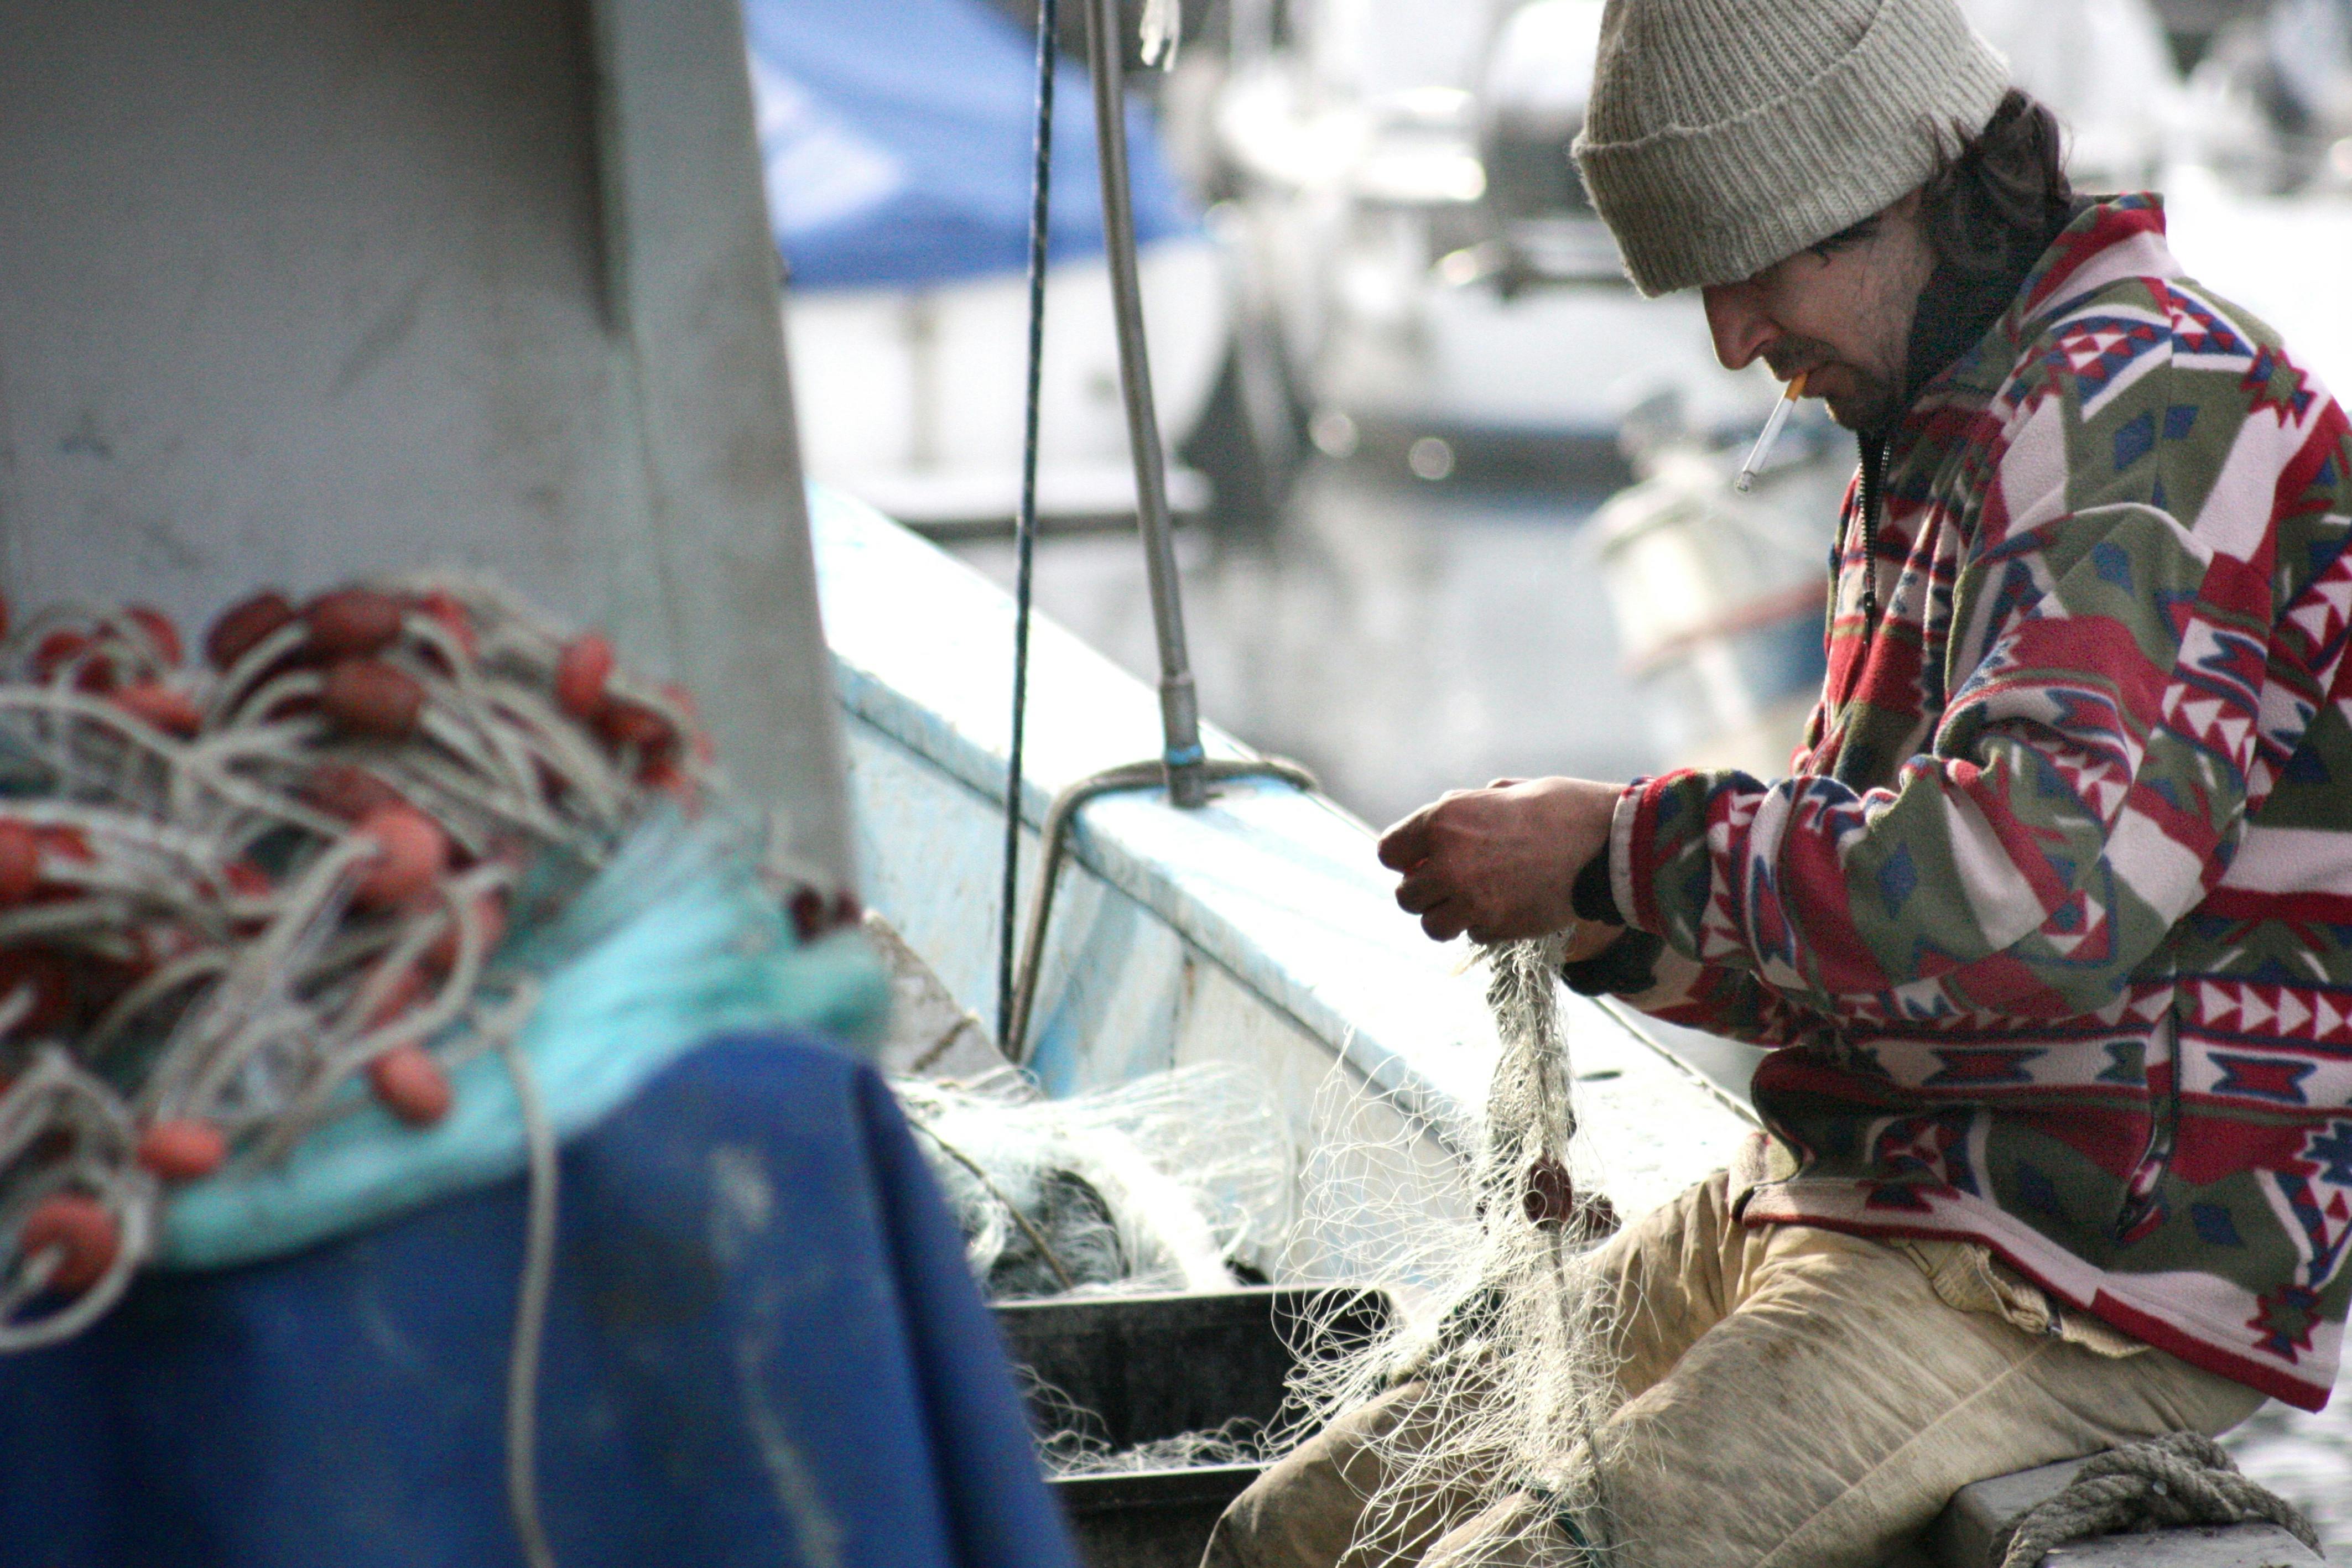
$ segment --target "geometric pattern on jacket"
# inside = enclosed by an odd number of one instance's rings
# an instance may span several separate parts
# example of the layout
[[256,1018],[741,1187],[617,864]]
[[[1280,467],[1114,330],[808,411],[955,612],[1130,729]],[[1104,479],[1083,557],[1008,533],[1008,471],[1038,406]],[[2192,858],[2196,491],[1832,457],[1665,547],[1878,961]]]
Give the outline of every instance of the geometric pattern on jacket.
[[[1866,559],[1850,491],[1829,615],[1829,677],[1787,779],[1685,770],[1628,787],[1612,826],[1618,907],[1666,942],[1650,988],[1627,999],[1658,1016],[1776,1048],[1754,1080],[1759,1110],[1800,1156],[1795,1177],[1758,1189],[1743,1216],[1869,1234],[1974,1239],[2062,1300],[2193,1363],[2307,1409],[2324,1406],[2334,1383],[2352,1279],[2352,673],[2343,656],[2352,613],[2352,458],[2343,411],[2263,325],[2184,277],[2165,245],[2161,204],[2141,194],[2091,206],[2053,243],[1996,327],[1927,387],[1891,435],[1874,558]],[[1874,628],[1863,620],[1865,573],[1882,609]]]

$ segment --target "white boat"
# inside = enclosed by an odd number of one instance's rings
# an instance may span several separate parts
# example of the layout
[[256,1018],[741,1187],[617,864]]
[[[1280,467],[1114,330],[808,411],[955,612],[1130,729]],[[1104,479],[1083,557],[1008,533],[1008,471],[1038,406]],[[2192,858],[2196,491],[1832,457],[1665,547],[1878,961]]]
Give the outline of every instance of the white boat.
[[[1049,1093],[1069,1094],[1200,1061],[1236,1062],[1264,1077],[1292,1131],[1296,1169],[1331,1139],[1393,1144],[1408,1130],[1433,1209],[1458,1207],[1496,1044],[1479,976],[1461,972],[1465,947],[1433,946],[1395,904],[1367,827],[1328,799],[1271,779],[1228,784],[1207,809],[1179,811],[1155,790],[1108,796],[1085,809],[1058,898],[1043,976],[1031,1066]],[[813,512],[819,581],[847,739],[848,777],[865,895],[968,1008],[992,1009],[1012,628],[1010,599],[977,574],[848,497],[819,493]],[[1643,1212],[1725,1159],[1752,1123],[1741,1104],[1659,1047],[1612,1008],[1578,1000],[1570,1010],[1592,1164],[1622,1213]],[[1035,832],[1054,793],[1098,769],[1158,755],[1160,720],[1152,691],[1047,622],[1033,645],[1024,810],[1030,831],[1024,868],[1036,865]],[[1245,1260],[1276,1282],[1356,1280],[1360,1266],[1344,1234],[1300,1236],[1289,1254]],[[1336,1071],[1372,1092],[1356,1106],[1375,1126],[1318,1126],[1316,1099]],[[1205,738],[1212,758],[1250,754],[1213,730]]]
[[1661,757],[1676,766],[1738,768],[1763,778],[1783,772],[1820,691],[1826,663],[1823,644],[1825,520],[1835,517],[1851,446],[1833,436],[1760,474],[1750,493],[1734,492],[1730,478],[1740,455],[1677,438],[1643,454],[1641,479],[1612,497],[1594,517],[1602,578],[1625,664],[1643,697],[1644,716]]
[[[791,274],[785,312],[801,392],[800,444],[806,471],[918,526],[942,531],[1004,527],[1020,500],[1034,99],[1033,44],[987,0],[880,0],[850,8],[800,0],[757,0],[745,10],[751,83],[772,226]],[[1060,68],[1041,404],[1039,512],[1051,522],[1130,519],[1136,512],[1102,253],[1101,208],[1086,71],[1074,60]],[[1229,351],[1228,269],[1216,244],[1189,212],[1146,112],[1129,113],[1129,149],[1161,438],[1173,450],[1198,424]],[[1182,514],[1204,510],[1212,495],[1199,473],[1180,470],[1172,500]]]
[[[1027,285],[1017,273],[922,286],[788,293],[786,310],[808,473],[907,523],[934,533],[1001,529],[1018,510]],[[1132,518],[1135,506],[1104,263],[1072,259],[1048,270],[1037,509],[1049,523],[1066,526]],[[1139,263],[1163,444],[1173,451],[1198,423],[1228,350],[1227,266],[1213,241],[1198,235],[1166,238],[1144,248]],[[1200,472],[1181,466],[1171,472],[1171,506],[1181,516],[1205,512],[1214,494]]]

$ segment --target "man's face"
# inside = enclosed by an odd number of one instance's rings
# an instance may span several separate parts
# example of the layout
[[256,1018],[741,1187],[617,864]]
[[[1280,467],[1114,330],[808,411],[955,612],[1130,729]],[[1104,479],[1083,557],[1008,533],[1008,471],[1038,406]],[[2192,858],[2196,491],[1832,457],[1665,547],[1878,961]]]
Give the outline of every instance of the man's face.
[[1897,413],[1913,313],[1935,264],[1919,219],[1919,195],[1916,191],[1873,218],[1738,283],[1706,287],[1702,292],[1717,353],[1723,365],[1737,371],[1760,356],[1783,382],[1804,372],[1807,395],[1824,397],[1835,421],[1857,432],[1881,428]]

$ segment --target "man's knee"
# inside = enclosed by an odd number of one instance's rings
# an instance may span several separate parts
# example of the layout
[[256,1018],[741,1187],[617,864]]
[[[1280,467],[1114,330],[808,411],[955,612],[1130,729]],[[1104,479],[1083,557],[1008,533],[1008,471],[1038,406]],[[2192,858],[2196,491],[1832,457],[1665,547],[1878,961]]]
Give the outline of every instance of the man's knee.
[[[1423,1443],[1436,1416],[1429,1385],[1411,1382],[1342,1416],[1269,1469],[1229,1505],[1218,1521],[1202,1561],[1202,1568],[1331,1568],[1343,1563],[1366,1568],[1397,1555],[1363,1543],[1367,1503],[1378,1497],[1394,1512],[1396,1500],[1384,1498],[1396,1460]],[[1433,1524],[1446,1514],[1446,1500],[1431,1497],[1423,1509],[1403,1508],[1400,1518],[1386,1520],[1381,1536],[1417,1534],[1423,1541],[1438,1532]]]
[[1233,1511],[1230,1506],[1216,1522],[1202,1560],[1201,1568],[1258,1568],[1261,1560],[1255,1550],[1255,1537],[1246,1525],[1236,1523]]
[[[1267,1470],[1230,1503],[1217,1521],[1202,1561],[1202,1568],[1329,1568],[1340,1553],[1337,1551],[1318,1560],[1305,1550],[1335,1531],[1353,1532],[1353,1509],[1344,1521],[1330,1518],[1329,1500],[1315,1477],[1298,1471],[1311,1462],[1303,1449]],[[1346,1550],[1344,1534],[1339,1551]]]
[[1381,1469],[1374,1450],[1421,1392],[1419,1385],[1409,1385],[1336,1421],[1269,1468],[1227,1507],[1214,1528],[1202,1568],[1331,1568],[1352,1542],[1365,1499],[1378,1490]]
[[1558,1521],[1549,1505],[1523,1490],[1512,1493],[1448,1532],[1431,1548],[1418,1568],[1585,1568],[1592,1562]]

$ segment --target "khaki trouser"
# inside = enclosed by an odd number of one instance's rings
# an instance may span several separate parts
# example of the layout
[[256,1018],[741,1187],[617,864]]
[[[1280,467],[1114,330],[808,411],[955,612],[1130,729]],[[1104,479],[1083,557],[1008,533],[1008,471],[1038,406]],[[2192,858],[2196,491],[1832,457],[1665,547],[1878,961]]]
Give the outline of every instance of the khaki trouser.
[[[2259,1406],[2261,1395],[2051,1305],[2043,1294],[1970,1245],[1881,1242],[1791,1224],[1747,1228],[1733,1215],[1727,1173],[1718,1173],[1611,1239],[1599,1260],[1618,1297],[1616,1343],[1623,1396],[1601,1478],[1617,1548],[1609,1562],[1640,1568],[1870,1568],[1928,1523],[1956,1490],[1972,1481],[2183,1428],[2218,1436]],[[1568,1538],[1529,1496],[1462,1493],[1433,1500],[1416,1516],[1417,1538],[1398,1555],[1350,1551],[1362,1500],[1380,1484],[1367,1431],[1412,1427],[1423,1386],[1411,1383],[1330,1427],[1265,1474],[1221,1519],[1202,1568],[1364,1568],[1579,1562]]]

